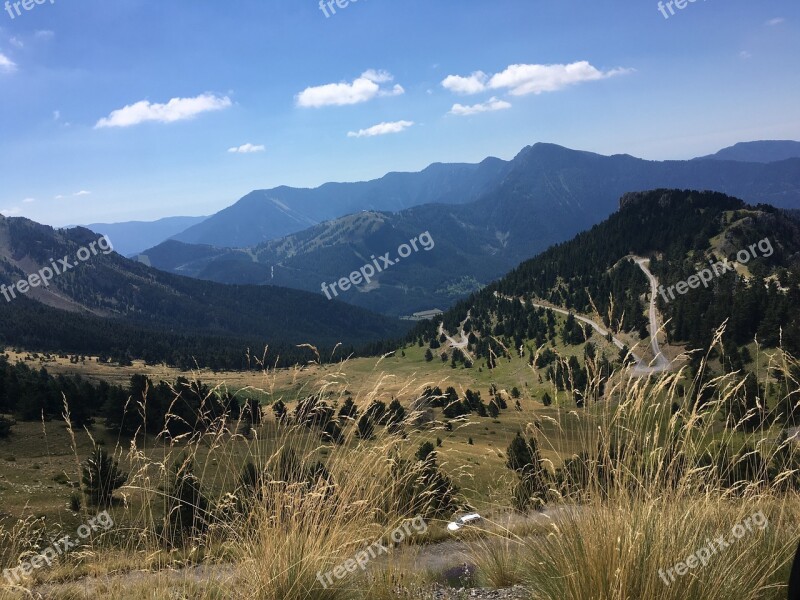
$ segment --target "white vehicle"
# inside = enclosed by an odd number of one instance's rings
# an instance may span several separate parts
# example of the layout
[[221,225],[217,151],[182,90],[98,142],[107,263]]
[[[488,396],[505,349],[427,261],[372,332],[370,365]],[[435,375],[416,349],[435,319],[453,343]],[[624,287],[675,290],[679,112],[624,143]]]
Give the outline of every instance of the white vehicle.
[[477,513],[470,513],[459,518],[452,522],[447,525],[447,529],[452,532],[458,531],[464,527],[470,525],[475,525],[482,521],[482,517]]

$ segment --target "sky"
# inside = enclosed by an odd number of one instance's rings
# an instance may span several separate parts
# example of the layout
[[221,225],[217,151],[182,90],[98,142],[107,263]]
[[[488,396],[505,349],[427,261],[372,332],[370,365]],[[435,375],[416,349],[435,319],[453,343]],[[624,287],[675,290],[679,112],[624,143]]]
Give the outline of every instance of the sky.
[[251,191],[285,185],[311,188],[328,181],[356,181],[377,178],[391,171],[417,171],[434,162],[477,162],[490,155],[510,160],[526,145],[544,141],[605,154],[625,153],[652,160],[683,159],[710,153],[740,141],[800,138],[800,4],[795,0],[679,0],[672,2],[617,0],[363,0],[319,5],[319,0],[79,0],[0,2],[0,212],[56,226],[214,214]]

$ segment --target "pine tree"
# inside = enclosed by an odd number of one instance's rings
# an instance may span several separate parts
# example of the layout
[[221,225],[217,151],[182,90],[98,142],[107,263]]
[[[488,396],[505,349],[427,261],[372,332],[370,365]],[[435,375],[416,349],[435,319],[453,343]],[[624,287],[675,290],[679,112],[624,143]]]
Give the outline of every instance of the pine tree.
[[399,431],[402,427],[403,422],[406,416],[406,410],[397,399],[394,398],[386,410],[382,420],[386,425],[388,431],[395,433]]
[[374,424],[372,416],[368,413],[364,413],[358,420],[356,434],[360,439],[368,440],[372,438],[374,434]]
[[272,409],[276,419],[279,423],[283,423],[285,421],[287,413],[287,408],[282,400],[279,400],[272,405]]
[[208,501],[202,491],[200,482],[194,472],[194,462],[187,458],[176,462],[173,466],[172,480],[167,491],[166,516],[165,520],[169,538],[173,543],[179,541],[186,535],[193,535],[205,529],[206,522],[205,518],[208,508]]
[[495,419],[498,417],[500,412],[498,407],[494,400],[493,400],[489,402],[488,407],[488,413],[491,418]]
[[91,504],[101,507],[105,507],[111,504],[114,490],[122,486],[127,480],[127,474],[119,470],[117,461],[113,460],[103,448],[97,446],[93,452],[82,465],[82,480],[85,492]]
[[358,411],[353,399],[348,397],[342,405],[338,413],[339,419],[354,419],[357,415]]
[[424,461],[430,456],[433,455],[433,459],[435,462],[435,449],[434,445],[430,442],[424,442],[420,446],[415,454],[417,460]]
[[507,449],[507,457],[506,466],[519,476],[512,492],[512,504],[517,511],[525,511],[532,505],[537,508],[544,504],[548,488],[548,480],[547,473],[541,463],[541,456],[538,448],[538,444],[535,438],[524,438],[518,433]]

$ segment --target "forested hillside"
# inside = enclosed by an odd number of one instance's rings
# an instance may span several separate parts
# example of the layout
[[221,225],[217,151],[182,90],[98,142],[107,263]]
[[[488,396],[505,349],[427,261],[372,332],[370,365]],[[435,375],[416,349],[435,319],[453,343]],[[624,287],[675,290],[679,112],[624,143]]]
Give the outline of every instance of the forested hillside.
[[[659,295],[658,306],[668,323],[667,329],[671,342],[697,348],[706,348],[715,329],[727,320],[727,339],[735,345],[748,344],[757,335],[762,345],[777,346],[782,328],[784,346],[795,353],[800,352],[800,238],[800,225],[780,210],[764,205],[753,207],[720,193],[671,190],[659,190],[624,195],[618,212],[604,222],[566,242],[553,247],[516,268],[505,277],[459,304],[444,315],[444,326],[453,332],[470,313],[469,328],[484,337],[501,334],[518,345],[523,339],[531,339],[533,313],[511,299],[541,300],[582,313],[593,314],[613,331],[640,331],[647,337],[645,310],[650,288],[642,271],[629,257],[634,255],[651,259],[651,269],[663,286],[683,281],[712,262],[734,257],[736,252],[768,237],[774,252],[748,261],[746,271],[730,272],[715,278],[707,288],[701,287],[666,303]],[[436,323],[421,324],[411,337],[436,337]]]
[[0,343],[33,349],[86,354],[102,354],[120,359],[135,357],[192,366],[195,360],[205,365],[241,368],[247,348],[260,355],[267,344],[285,357],[301,359],[309,355],[294,348],[298,344],[309,343],[330,348],[341,342],[348,348],[402,335],[408,329],[402,323],[338,302],[331,302],[321,296],[283,288],[245,285],[229,286],[167,274],[109,252],[100,252],[81,263],[75,259],[77,252],[98,240],[95,234],[82,228],[60,231],[27,220],[1,218],[0,223],[0,282],[9,286],[66,256],[76,266],[52,278],[47,287],[40,286],[0,301]]

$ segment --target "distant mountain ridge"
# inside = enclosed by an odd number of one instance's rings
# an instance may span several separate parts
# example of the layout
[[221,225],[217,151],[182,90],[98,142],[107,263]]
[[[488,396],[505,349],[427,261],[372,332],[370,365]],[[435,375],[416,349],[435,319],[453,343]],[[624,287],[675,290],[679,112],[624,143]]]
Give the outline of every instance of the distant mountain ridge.
[[696,158],[695,160],[727,160],[745,162],[758,162],[762,163],[775,162],[795,158],[800,158],[800,142],[789,140],[770,140],[764,141],[741,142],[721,150],[714,154]]
[[205,220],[208,217],[198,217],[177,216],[165,218],[150,222],[135,221],[115,223],[97,223],[86,225],[86,228],[99,234],[108,236],[117,252],[125,256],[131,256],[140,253]]
[[[269,190],[254,190],[234,204],[210,217],[170,217],[151,222],[96,223],[85,226],[93,231],[109,235],[122,255],[131,256],[153,247],[168,239],[220,247],[247,247],[294,233],[323,222],[364,210],[397,212],[406,208],[428,203],[463,204],[474,200],[494,185],[506,174],[512,162],[490,157],[478,164],[436,163],[417,173],[390,173],[377,180],[352,183],[328,183],[312,190],[282,186]],[[766,163],[800,157],[800,142],[787,140],[770,140],[739,143],[695,160],[731,160],[741,162]]]
[[764,202],[788,208],[800,208],[800,158],[776,163],[742,163],[726,161],[647,161],[627,155],[606,156],[541,143],[524,148],[502,171],[495,184],[470,202],[461,204],[427,203],[394,213],[376,212],[356,213],[317,225],[295,234],[239,250],[167,242],[146,252],[153,266],[176,273],[228,283],[276,284],[320,293],[320,283],[338,280],[368,262],[368,257],[395,250],[401,242],[428,230],[437,244],[432,251],[413,255],[410,259],[380,274],[370,286],[358,286],[339,297],[344,301],[395,316],[435,307],[443,308],[507,272],[522,261],[602,221],[617,209],[618,199],[627,192],[665,187],[720,191],[754,203]]
[[501,178],[508,167],[507,161],[490,157],[477,164],[448,164],[436,163],[417,173],[390,173],[377,180],[352,183],[327,183],[315,189],[302,189],[282,186],[269,190],[253,191],[231,206],[178,234],[171,239],[187,243],[226,247],[247,247],[298,232],[322,222],[365,210],[378,211],[399,211],[413,206],[434,202],[449,204],[464,203],[478,197]]

